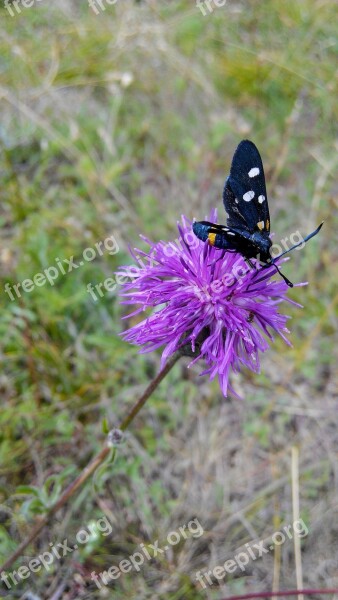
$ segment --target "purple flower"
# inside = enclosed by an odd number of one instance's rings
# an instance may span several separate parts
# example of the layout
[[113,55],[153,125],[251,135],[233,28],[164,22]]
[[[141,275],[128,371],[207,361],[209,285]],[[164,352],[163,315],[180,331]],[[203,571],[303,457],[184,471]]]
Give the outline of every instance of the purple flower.
[[[140,236],[151,248],[147,253],[137,249],[132,254],[136,262],[133,267],[120,267],[120,273],[129,278],[129,282],[124,284],[121,294],[124,299],[122,304],[140,305],[130,316],[152,309],[150,315],[121,335],[126,341],[143,347],[142,352],[149,352],[163,346],[162,367],[167,358],[177,350],[184,348],[183,353],[195,356],[191,364],[203,359],[207,366],[201,375],[208,374],[212,380],[217,374],[223,394],[227,395],[228,388],[237,396],[229,384],[230,371],[238,372],[243,364],[254,372],[260,371],[259,354],[269,348],[268,340],[273,340],[273,332],[278,334],[291,346],[285,334],[289,332],[286,326],[287,316],[278,312],[279,304],[285,300],[300,306],[286,297],[288,287],[282,279],[272,280],[276,272],[273,266],[257,270],[250,268],[240,254],[222,251],[198,239],[192,232],[192,223],[182,215],[182,225],[178,224],[179,236],[174,242],[162,242],[154,243]],[[212,211],[209,221],[217,222],[217,211]]]

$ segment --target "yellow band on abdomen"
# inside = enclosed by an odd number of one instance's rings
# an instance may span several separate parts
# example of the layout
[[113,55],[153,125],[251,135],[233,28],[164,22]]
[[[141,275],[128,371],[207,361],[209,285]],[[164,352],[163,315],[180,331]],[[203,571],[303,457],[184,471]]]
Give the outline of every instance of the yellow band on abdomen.
[[209,233],[208,235],[208,239],[211,245],[213,246],[215,244],[216,234],[214,233]]

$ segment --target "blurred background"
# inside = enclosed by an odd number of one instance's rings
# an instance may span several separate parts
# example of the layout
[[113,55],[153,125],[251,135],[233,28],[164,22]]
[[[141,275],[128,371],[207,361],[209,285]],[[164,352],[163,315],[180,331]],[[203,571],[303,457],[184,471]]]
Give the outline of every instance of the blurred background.
[[[261,375],[244,371],[231,381],[244,400],[222,397],[218,384],[199,377],[200,368],[186,370],[187,359],[182,359],[158,388],[131,427],[114,465],[105,464],[61,511],[10,570],[17,568],[65,538],[73,542],[77,531],[105,515],[113,526],[111,536],[96,536],[50,568],[31,575],[9,591],[2,587],[3,598],[121,598],[187,600],[220,599],[232,594],[297,588],[297,573],[293,540],[213,585],[202,589],[194,574],[222,564],[247,542],[267,538],[293,521],[291,471],[299,449],[299,511],[310,533],[301,541],[304,587],[338,587],[337,284],[337,190],[333,175],[337,164],[336,39],[336,6],[331,0],[228,0],[224,2],[131,1],[40,1],[23,2],[1,4],[0,70],[1,268],[0,554],[3,562],[29,533],[35,522],[105,443],[104,423],[110,428],[120,421],[158,370],[160,353],[143,355],[120,339],[119,333],[139,320],[120,321],[126,311],[119,305],[118,288],[94,298],[86,288],[111,278],[119,265],[132,263],[127,245],[140,247],[139,233],[155,241],[176,239],[179,216],[202,219],[212,207],[218,207],[220,223],[226,221],[220,197],[234,150],[242,138],[252,139],[261,151],[265,170],[275,242],[298,230],[304,235],[326,220],[321,233],[301,251],[293,253],[283,272],[293,281],[309,281],[309,286],[291,289],[289,296],[305,308],[289,307],[292,349],[278,339],[263,357]],[[90,577],[134,553],[140,543],[159,541],[196,517],[205,531],[202,537],[183,540],[162,556],[98,589]],[[52,266],[59,272],[51,284],[38,278],[35,286],[21,283]],[[95,245],[113,235],[119,250],[114,253]],[[64,262],[72,258],[80,266],[68,272]]]

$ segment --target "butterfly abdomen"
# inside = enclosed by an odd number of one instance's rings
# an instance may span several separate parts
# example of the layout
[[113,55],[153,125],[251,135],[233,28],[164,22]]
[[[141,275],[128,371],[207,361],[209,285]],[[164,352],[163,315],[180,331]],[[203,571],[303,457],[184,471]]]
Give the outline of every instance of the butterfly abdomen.
[[210,245],[220,249],[227,249],[232,248],[232,246],[222,233],[218,233],[213,230],[213,224],[207,223],[209,222],[193,222],[193,231],[196,236],[202,241],[208,241]]
[[207,241],[210,230],[210,226],[201,222],[194,222],[193,225],[193,231],[196,236],[202,241]]

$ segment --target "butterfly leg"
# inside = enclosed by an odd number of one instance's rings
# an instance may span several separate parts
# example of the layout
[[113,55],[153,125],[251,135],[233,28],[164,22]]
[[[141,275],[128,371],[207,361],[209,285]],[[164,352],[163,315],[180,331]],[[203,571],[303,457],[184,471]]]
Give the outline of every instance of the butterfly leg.
[[252,269],[256,269],[257,271],[257,267],[252,263],[250,259],[246,259],[246,261]]
[[269,267],[273,266],[285,282],[289,287],[293,287],[293,283],[281,272],[279,268],[274,261],[275,260],[271,260],[271,261],[264,264],[261,264],[261,269],[257,270],[260,271]]
[[293,287],[293,283],[288,279],[286,277],[280,270],[276,264],[275,263],[275,262],[270,263],[275,267],[280,276],[282,277],[285,282],[289,287]]

